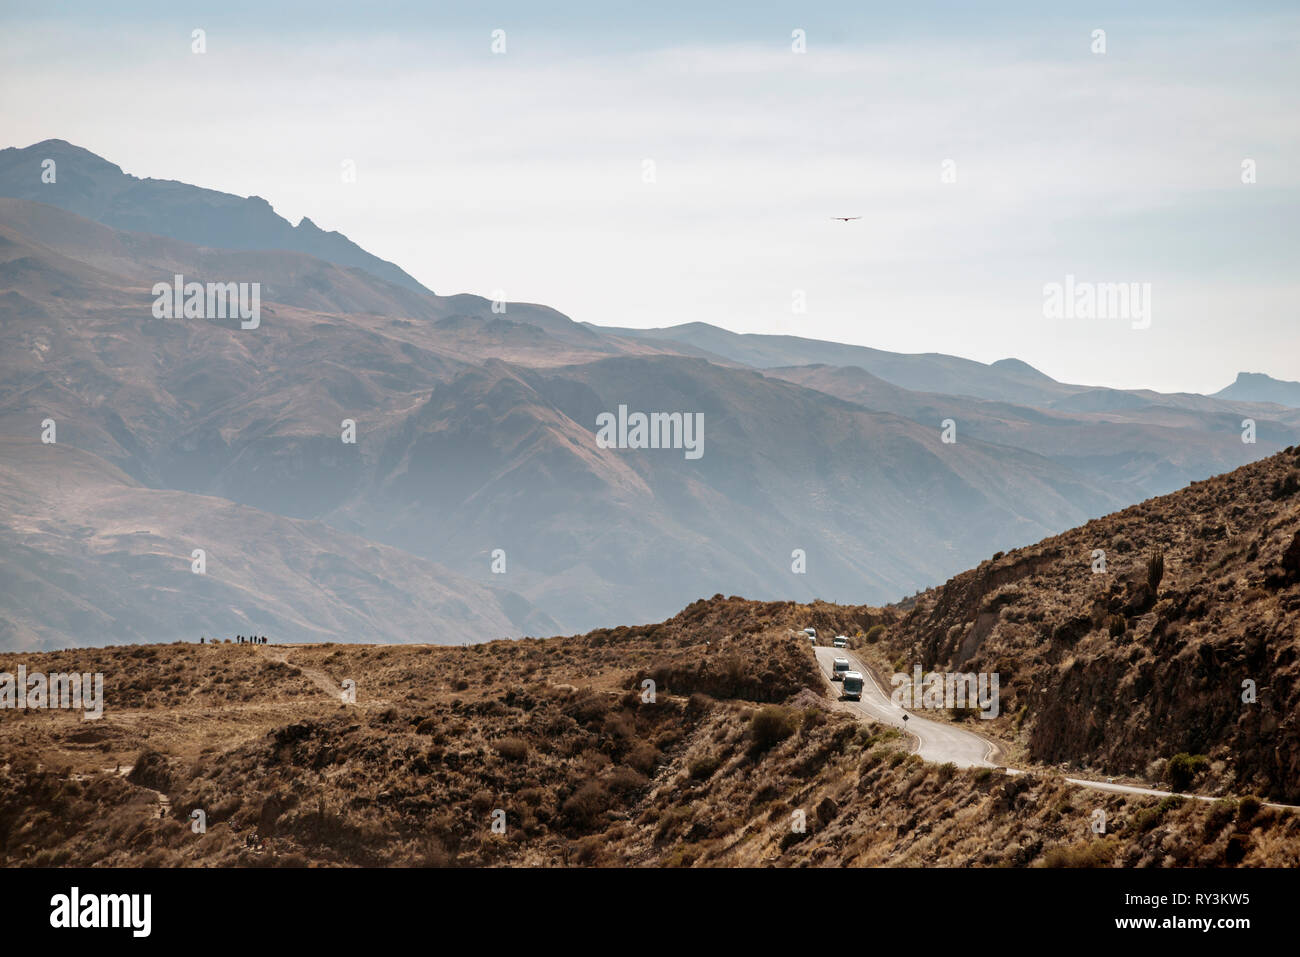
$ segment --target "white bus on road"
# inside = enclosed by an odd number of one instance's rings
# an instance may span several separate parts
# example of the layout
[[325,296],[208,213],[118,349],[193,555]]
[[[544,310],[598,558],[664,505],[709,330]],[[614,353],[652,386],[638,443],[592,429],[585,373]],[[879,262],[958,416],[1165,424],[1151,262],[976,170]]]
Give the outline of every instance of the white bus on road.
[[844,698],[859,701],[861,700],[864,683],[864,677],[861,673],[854,671],[848,671],[843,674],[842,694]]

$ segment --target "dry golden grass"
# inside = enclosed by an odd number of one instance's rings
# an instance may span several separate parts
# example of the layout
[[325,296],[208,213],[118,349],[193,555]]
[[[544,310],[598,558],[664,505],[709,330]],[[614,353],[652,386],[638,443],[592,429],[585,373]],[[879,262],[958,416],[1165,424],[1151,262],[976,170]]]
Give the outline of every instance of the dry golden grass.
[[[795,630],[814,619],[823,631],[855,633],[874,611],[717,598],[659,625],[471,647],[171,645],[1,657],[0,669],[104,671],[106,715],[97,723],[59,712],[8,712],[0,726],[0,860],[9,865],[286,866],[761,866],[1115,866],[1294,865],[1300,863],[1298,819],[1248,801],[1210,804],[1093,794],[1068,785],[1058,775],[1018,776],[927,764],[906,753],[904,737],[892,729],[865,725],[824,705],[811,652]],[[1105,838],[1090,833],[1091,814],[1100,806],[1108,816]],[[356,683],[357,703],[344,705],[334,694],[349,679]],[[658,685],[655,703],[642,701],[641,683],[649,675]],[[206,834],[188,826],[196,808],[206,814]],[[504,812],[504,834],[491,827],[497,811]],[[743,674],[732,666],[737,658],[754,662]],[[118,764],[136,766],[128,778],[115,773]],[[801,811],[805,830],[791,827]]]

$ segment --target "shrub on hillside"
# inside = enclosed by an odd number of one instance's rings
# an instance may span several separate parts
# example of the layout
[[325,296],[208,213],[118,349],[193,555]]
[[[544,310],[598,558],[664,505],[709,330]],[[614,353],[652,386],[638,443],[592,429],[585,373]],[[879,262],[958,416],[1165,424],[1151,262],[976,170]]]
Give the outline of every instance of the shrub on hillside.
[[1176,791],[1183,791],[1188,789],[1196,779],[1208,768],[1209,760],[1205,755],[1192,755],[1185,753],[1178,753],[1170,759],[1166,768],[1166,772],[1170,786]]
[[1204,830],[1205,843],[1210,843],[1236,814],[1238,809],[1237,802],[1228,798],[1222,798],[1213,803],[1206,815]]
[[689,766],[690,777],[694,780],[703,780],[712,776],[720,765],[720,761],[715,755],[706,755],[692,761]]
[[605,786],[596,781],[588,780],[578,788],[576,792],[564,801],[561,810],[564,817],[573,827],[586,828],[593,825],[610,804],[610,798]]
[[1105,838],[1065,847],[1056,847],[1047,852],[1043,859],[1043,866],[1053,868],[1092,868],[1109,866],[1117,850],[1117,844],[1113,839]]
[[502,758],[508,761],[515,762],[525,761],[529,753],[529,746],[526,741],[518,737],[509,737],[496,742],[495,748]]
[[1275,479],[1270,490],[1270,497],[1275,501],[1290,497],[1300,490],[1300,473],[1291,470],[1283,479]]
[[1239,823],[1244,825],[1252,820],[1263,806],[1263,802],[1257,797],[1250,795],[1241,799],[1238,805],[1238,819]]
[[769,749],[792,735],[796,729],[795,719],[789,710],[780,706],[770,705],[757,710],[751,721],[751,734],[755,749],[761,752]]
[[146,750],[137,757],[130,773],[127,778],[131,783],[143,786],[167,794],[174,788],[174,780],[169,760],[164,755],[152,750]]

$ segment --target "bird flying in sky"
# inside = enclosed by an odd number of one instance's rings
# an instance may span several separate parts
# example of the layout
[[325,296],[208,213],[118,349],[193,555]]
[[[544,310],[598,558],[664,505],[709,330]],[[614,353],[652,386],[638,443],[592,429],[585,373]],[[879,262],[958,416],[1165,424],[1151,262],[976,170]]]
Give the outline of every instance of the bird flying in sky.
[[832,217],[832,219],[843,221],[848,221],[852,220],[861,219],[861,216],[852,216],[846,217],[839,216],[835,217]]

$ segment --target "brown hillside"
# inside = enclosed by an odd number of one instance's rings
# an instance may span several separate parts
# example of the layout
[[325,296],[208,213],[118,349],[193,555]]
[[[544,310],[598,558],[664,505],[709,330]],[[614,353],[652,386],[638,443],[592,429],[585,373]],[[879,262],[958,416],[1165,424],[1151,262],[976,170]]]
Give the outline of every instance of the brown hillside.
[[[857,633],[889,618],[868,608],[752,602],[715,596],[658,625],[600,630],[583,636],[498,642],[466,647],[326,645],[297,646],[175,645],[0,656],[0,669],[102,670],[107,682],[105,717],[90,724],[67,712],[6,712],[0,730],[0,863],[12,865],[291,866],[315,865],[950,866],[1300,865],[1300,818],[1249,799],[1210,803],[1084,792],[1053,772],[1010,777],[991,769],[963,771],[910,757],[904,735],[829,709],[801,625]],[[356,681],[357,703],[342,704],[337,691],[349,679]],[[1107,814],[1106,836],[1088,830],[1098,808]],[[647,675],[658,683],[653,703],[639,692]],[[205,834],[189,826],[196,809],[207,817]],[[497,811],[504,812],[504,834],[491,829]]]
[[[1198,768],[1187,785],[1241,792],[1255,789],[1294,804],[1300,798],[1300,446],[1164,497],[1155,498],[1031,546],[1000,555],[920,596],[882,644],[908,670],[917,661],[926,669],[999,672],[1003,714],[998,729],[1034,762],[1067,762],[1109,773],[1169,779],[1168,760],[1185,753]],[[1105,551],[1106,571],[1093,573],[1093,550]],[[1244,681],[1257,686],[1257,702],[1243,702]]]

